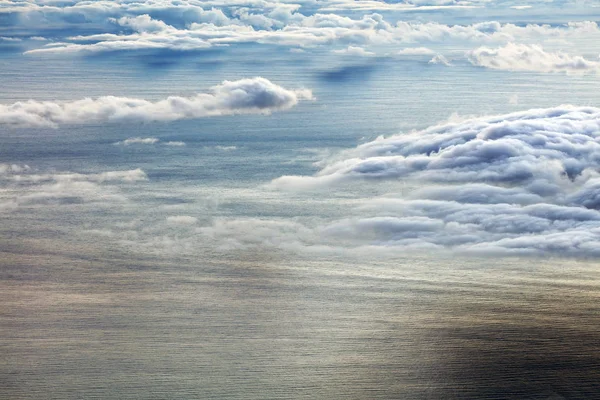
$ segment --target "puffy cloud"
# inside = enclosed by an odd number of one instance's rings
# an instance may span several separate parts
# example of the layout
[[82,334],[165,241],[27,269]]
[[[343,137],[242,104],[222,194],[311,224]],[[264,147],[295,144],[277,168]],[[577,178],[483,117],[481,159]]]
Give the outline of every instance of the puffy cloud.
[[309,185],[325,185],[337,182],[360,179],[389,179],[410,178],[441,182],[494,182],[501,183],[528,182],[534,179],[546,179],[550,182],[561,182],[579,177],[585,171],[593,171],[600,166],[600,141],[597,136],[600,129],[600,109],[589,107],[576,107],[568,105],[550,109],[537,109],[500,116],[482,118],[431,127],[427,130],[377,139],[345,154],[346,158],[328,165],[313,177],[283,177],[274,181],[275,185],[285,186],[303,183]]
[[375,53],[367,51],[363,48],[361,47],[351,46],[346,47],[348,48],[337,50],[333,50],[332,53],[342,55],[355,56],[364,57],[373,56],[376,54]]
[[357,216],[312,227],[323,244],[329,243],[333,246],[408,249],[433,249],[486,254],[494,253],[526,255],[600,256],[600,108],[562,106],[550,109],[538,109],[498,116],[486,117],[435,126],[425,130],[375,140],[348,151],[324,163],[321,171],[313,177],[282,177],[273,181],[271,187],[303,190],[353,182],[360,187],[372,182],[375,186],[383,181],[404,181],[414,188],[404,195],[392,194],[382,197],[363,199],[360,207],[350,211]]
[[62,124],[76,124],[130,121],[168,121],[191,118],[250,113],[269,113],[273,111],[289,109],[302,100],[312,99],[311,91],[306,89],[296,90],[289,90],[275,84],[264,78],[254,78],[235,81],[225,81],[219,85],[212,87],[209,93],[203,93],[190,97],[173,96],[156,102],[141,99],[107,96],[94,99],[89,98],[70,102],[33,101],[19,102],[9,105],[0,105],[0,125],[19,127],[55,127]]
[[551,72],[582,73],[596,73],[600,72],[600,62],[588,60],[580,56],[572,56],[562,52],[548,52],[538,45],[530,45],[510,43],[505,46],[497,48],[480,47],[480,48],[470,51],[467,55],[468,60],[474,65],[494,69],[516,71]]

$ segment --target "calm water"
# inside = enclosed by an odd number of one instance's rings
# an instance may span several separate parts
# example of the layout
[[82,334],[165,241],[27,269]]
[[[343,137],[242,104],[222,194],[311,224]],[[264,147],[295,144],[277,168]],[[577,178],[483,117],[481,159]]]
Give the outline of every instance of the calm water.
[[235,258],[214,262],[184,259],[129,261],[97,256],[57,256],[42,248],[33,256],[3,252],[0,288],[2,303],[0,397],[8,399],[74,398],[194,398],[263,399],[267,398],[398,399],[593,399],[600,393],[599,275],[595,263],[530,260],[507,261],[407,258],[384,262],[314,261],[290,260],[278,255],[245,254],[243,263]]

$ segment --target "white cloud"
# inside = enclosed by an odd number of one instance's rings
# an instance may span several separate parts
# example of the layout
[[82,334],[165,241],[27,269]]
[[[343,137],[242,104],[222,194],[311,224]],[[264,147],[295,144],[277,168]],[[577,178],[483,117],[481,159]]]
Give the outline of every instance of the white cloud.
[[342,55],[352,56],[365,57],[373,56],[376,54],[375,53],[367,51],[363,48],[361,47],[351,46],[346,47],[348,48],[337,50],[332,50],[332,53]]
[[440,54],[436,54],[428,63],[431,64],[437,64],[446,66],[450,66],[452,65],[446,58],[446,57]]
[[[570,257],[599,257],[600,249],[600,108],[563,106],[555,108],[531,110],[504,115],[484,117],[436,126],[420,131],[379,139],[342,153],[323,163],[323,169],[313,177],[282,177],[273,182],[273,188],[293,187],[297,189],[326,188],[318,197],[310,193],[289,193],[310,205],[311,197],[318,198],[318,205],[328,201],[328,192],[335,192],[336,216],[332,218],[323,214],[294,218],[269,219],[234,217],[221,217],[200,221],[184,215],[167,217],[166,224],[139,228],[133,239],[122,238],[128,246],[134,242],[146,250],[162,251],[166,248],[192,253],[208,248],[218,251],[261,249],[279,249],[289,252],[351,254],[396,254],[409,251],[446,251],[477,254],[551,255]],[[340,203],[339,193],[347,188],[363,197]],[[273,191],[271,197],[286,205],[286,191]],[[402,195],[397,192],[399,181],[407,182],[410,189]],[[389,194],[373,196],[374,192],[385,193]],[[343,213],[338,212],[342,203]]]
[[0,125],[16,127],[54,127],[63,124],[103,123],[129,121],[167,121],[223,115],[258,113],[268,114],[273,111],[289,109],[302,100],[312,99],[312,92],[306,89],[289,90],[275,84],[264,78],[254,78],[235,81],[225,81],[221,84],[211,88],[209,93],[203,93],[190,97],[182,97],[174,96],[155,102],[140,99],[109,96],[66,102],[35,101],[19,102],[9,105],[0,105]]
[[129,138],[125,140],[121,141],[115,143],[115,145],[122,145],[126,146],[138,144],[155,144],[159,142],[159,138],[146,138],[136,137],[134,138]]
[[[306,16],[290,5],[280,4],[272,7],[266,5],[250,9],[232,9],[227,17],[221,10],[214,9],[209,11],[196,8],[192,14],[183,14],[180,10],[170,23],[147,14],[122,16],[110,18],[113,24],[125,28],[125,32],[73,36],[62,42],[52,43],[40,48],[29,50],[25,54],[98,52],[122,50],[151,49],[169,49],[181,51],[203,50],[214,46],[231,45],[239,43],[256,43],[289,46],[294,48],[327,45],[344,45],[358,48],[368,44],[377,46],[388,45],[425,43],[443,43],[468,49],[470,43],[486,43],[503,44],[511,42],[542,43],[549,41],[569,41],[584,38],[588,41],[600,40],[600,30],[595,22],[575,22],[560,26],[532,24],[524,26],[490,21],[466,25],[448,25],[432,22],[426,23],[400,21],[395,23],[387,22],[381,14],[368,14],[356,19],[331,13],[318,13]],[[135,8],[127,13],[149,11],[145,8]],[[170,9],[168,15],[176,11]],[[161,10],[161,18],[166,18]],[[115,31],[107,27],[107,32]]]
[[181,141],[168,141],[170,142],[165,142],[164,145],[169,146],[177,147],[181,147],[186,146],[186,143]]
[[9,42],[21,42],[22,40],[21,38],[11,37],[0,37],[0,41]]
[[[393,181],[409,182],[413,189],[403,196],[365,197],[360,207],[350,211],[356,216],[312,227],[323,244],[348,247],[373,246],[384,248],[409,249],[427,248],[472,253],[494,253],[527,255],[600,256],[600,113],[600,109],[589,107],[562,106],[550,109],[539,109],[436,126],[425,130],[375,140],[343,153],[325,164],[319,173],[311,177],[282,177],[273,181],[272,187],[305,190],[353,182],[359,186],[389,182],[380,187],[393,187]],[[370,192],[368,187],[362,189],[366,195]]]
[[474,65],[493,69],[514,71],[551,72],[582,73],[596,73],[600,72],[600,62],[587,60],[580,56],[572,56],[562,52],[548,52],[538,45],[530,45],[510,43],[503,47],[495,48],[481,47],[468,53],[467,58]]
[[410,48],[405,48],[401,50],[396,53],[398,55],[406,55],[411,56],[416,55],[414,56],[425,55],[434,55],[435,53],[434,51],[428,48],[424,47],[408,47]]
[[[138,169],[122,171],[110,171],[92,174],[70,173],[34,173],[27,165],[17,168],[13,166],[7,171],[4,174],[1,178],[9,181],[22,183],[67,182],[94,182],[98,183],[111,182],[134,182],[145,181],[149,178],[142,169]],[[21,172],[29,172],[24,174]]]
[[500,116],[475,119],[464,122],[435,126],[424,131],[414,132],[375,140],[347,153],[345,159],[327,165],[315,177],[282,177],[273,183],[284,185],[302,182],[312,185],[325,185],[337,182],[359,179],[388,179],[411,178],[442,182],[526,182],[534,177],[547,179],[552,182],[568,180],[565,176],[575,178],[585,170],[592,171],[600,166],[600,142],[596,137],[600,127],[600,110],[592,107],[576,107],[568,105],[550,109],[537,109]]
[[96,173],[50,172],[40,173],[27,165],[5,164],[0,164],[0,211],[10,211],[20,207],[53,206],[80,206],[86,203],[92,203],[102,207],[109,207],[112,202],[122,203],[128,200],[119,190],[120,185],[129,185],[147,181],[147,176],[143,170],[139,169],[119,171],[108,171]]
[[223,151],[230,151],[237,150],[237,146],[224,146],[218,145],[214,147],[215,149]]
[[478,8],[478,6],[473,4],[474,2],[436,1],[429,1],[425,2],[417,1],[406,1],[394,3],[372,0],[355,0],[351,1],[345,0],[334,0],[327,2],[320,10],[325,11],[352,10],[359,11],[371,11],[375,10],[382,11],[427,11],[453,9],[465,9]]

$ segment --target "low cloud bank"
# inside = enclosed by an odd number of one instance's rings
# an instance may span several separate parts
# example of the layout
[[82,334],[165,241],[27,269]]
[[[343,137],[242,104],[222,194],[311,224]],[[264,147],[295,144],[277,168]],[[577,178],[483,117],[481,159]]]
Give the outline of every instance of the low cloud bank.
[[504,45],[508,43],[545,43],[554,42],[575,43],[583,39],[589,42],[600,39],[600,29],[594,21],[574,22],[563,25],[530,24],[523,26],[495,21],[488,21],[467,25],[449,25],[433,22],[429,23],[386,20],[383,15],[374,13],[355,18],[329,13],[301,14],[295,6],[279,4],[273,9],[264,9],[204,10],[200,8],[195,12],[166,19],[164,13],[156,14],[129,15],[104,19],[110,23],[103,33],[91,34],[85,31],[65,37],[41,47],[28,50],[24,54],[41,54],[56,53],[69,54],[156,49],[168,49],[178,51],[200,51],[217,46],[251,43],[285,46],[293,48],[323,46],[347,47],[342,53],[357,55],[371,55],[366,51],[362,52],[357,48],[374,45],[371,51],[381,46],[442,44],[456,48],[470,49],[474,45]]
[[519,184],[529,184],[533,189],[535,182],[542,180],[549,185],[543,191],[556,191],[560,183],[568,182],[592,174],[600,167],[600,109],[592,107],[577,107],[567,105],[549,109],[537,109],[505,115],[474,119],[459,123],[451,123],[432,127],[426,130],[383,138],[362,145],[344,154],[344,159],[329,164],[313,177],[280,177],[272,183],[278,187],[310,186],[323,186],[350,180],[415,179],[433,182]]
[[123,187],[148,182],[147,174],[141,169],[109,171],[94,173],[54,172],[41,172],[27,165],[13,164],[0,164],[0,212],[10,212],[19,208],[25,207],[30,209],[39,208],[70,206],[80,206],[87,203],[92,205],[96,211],[98,207],[109,208],[115,204],[122,204],[128,200],[119,189]]
[[312,99],[312,93],[309,89],[290,90],[277,85],[266,79],[258,77],[233,81],[225,81],[221,84],[211,88],[208,93],[200,93],[191,97],[174,96],[154,102],[142,99],[110,96],[106,96],[93,99],[89,98],[68,102],[40,101],[31,100],[7,105],[0,105],[0,125],[15,127],[55,127],[65,124],[105,123],[114,122],[136,122],[167,121],[225,115],[258,113],[267,114],[274,111],[290,109],[300,101]]
[[467,53],[467,58],[474,65],[493,69],[515,71],[546,72],[544,73],[559,72],[575,74],[580,73],[600,73],[600,62],[588,60],[580,56],[574,56],[561,52],[547,52],[541,46],[510,43],[505,46],[497,48],[481,47]]
[[384,197],[366,198],[354,217],[319,227],[320,234],[354,246],[366,245],[410,249],[427,248],[486,254],[553,255],[598,257],[600,250],[600,108],[562,106],[549,109],[538,109],[435,126],[425,130],[376,140],[344,153],[334,161],[328,162],[317,175],[309,177],[281,177],[272,182],[272,187],[299,190],[308,190],[353,182],[360,186],[367,182],[396,181],[413,182],[417,189],[404,196],[390,194]]

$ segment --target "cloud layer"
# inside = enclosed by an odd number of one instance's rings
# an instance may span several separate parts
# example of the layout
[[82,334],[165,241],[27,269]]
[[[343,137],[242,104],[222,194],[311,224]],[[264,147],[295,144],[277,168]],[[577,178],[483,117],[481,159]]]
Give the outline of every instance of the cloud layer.
[[120,187],[144,183],[149,180],[146,173],[141,169],[109,171],[93,173],[55,172],[41,172],[27,165],[13,164],[0,164],[0,212],[10,212],[20,208],[47,208],[51,206],[79,206],[85,203],[93,204],[94,209],[109,207],[126,202],[127,198],[121,192]]
[[450,249],[456,251],[484,253],[547,254],[600,257],[600,108],[563,106],[550,109],[538,109],[505,115],[481,118],[459,123],[436,126],[422,131],[378,139],[343,154],[339,159],[330,162],[314,177],[282,177],[272,182],[273,187],[306,190],[351,182],[362,185],[366,182],[405,181],[417,188],[405,196],[392,195],[364,200],[357,216],[319,227],[322,234],[350,242],[356,246],[365,244],[388,247]]
[[473,43],[484,44],[504,44],[512,42],[541,43],[548,41],[570,41],[584,38],[589,41],[600,38],[600,30],[595,22],[575,22],[560,26],[538,24],[518,25],[493,21],[482,22],[469,25],[449,25],[432,22],[387,21],[382,15],[374,13],[355,18],[329,13],[302,14],[295,5],[278,3],[269,5],[264,5],[251,8],[230,7],[206,9],[196,7],[193,12],[173,15],[174,10],[140,14],[144,9],[140,7],[119,16],[114,9],[103,17],[109,22],[103,33],[74,35],[25,52],[29,54],[97,52],[144,49],[168,49],[182,51],[201,50],[215,46],[232,45],[243,43],[257,43],[296,47],[310,47],[328,45],[353,46],[391,46],[401,44],[432,43],[460,45],[467,50]]
[[495,48],[481,47],[469,52],[467,56],[469,61],[474,65],[494,69],[514,71],[551,72],[582,73],[596,73],[600,72],[600,62],[588,60],[580,56],[572,56],[562,52],[547,52],[541,46],[510,43],[503,47]]
[[88,98],[70,102],[35,101],[19,102],[9,105],[0,105],[0,125],[15,127],[56,127],[63,124],[76,124],[132,121],[136,122],[163,121],[237,114],[260,113],[267,114],[273,111],[289,109],[302,100],[312,99],[312,92],[306,89],[296,90],[289,90],[275,84],[264,78],[254,78],[235,81],[226,81],[210,89],[209,93],[201,93],[191,97],[174,96],[155,102],[133,98],[107,96],[94,99]]

